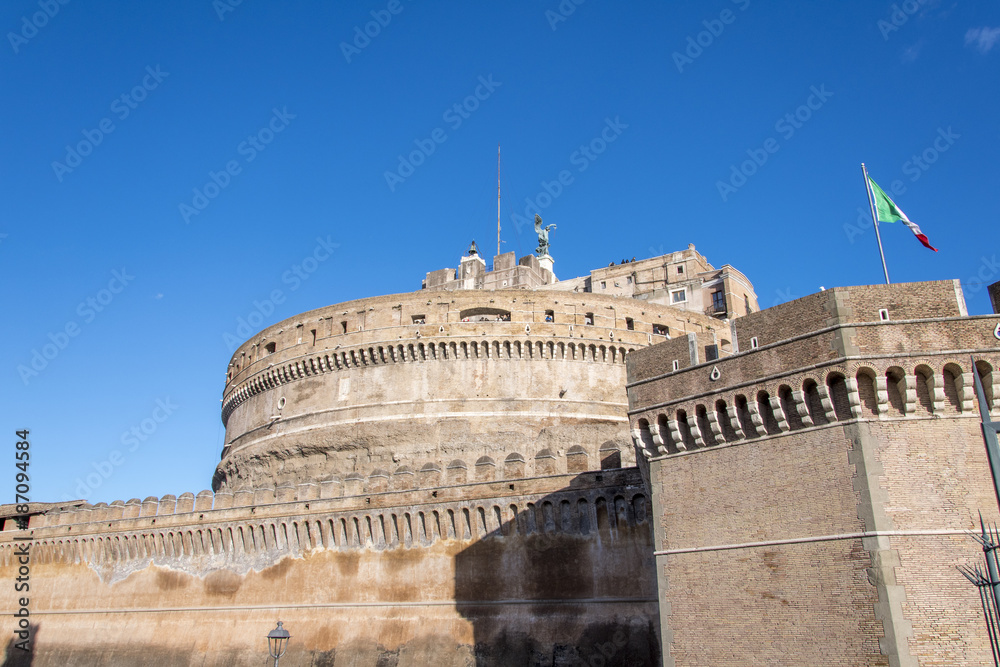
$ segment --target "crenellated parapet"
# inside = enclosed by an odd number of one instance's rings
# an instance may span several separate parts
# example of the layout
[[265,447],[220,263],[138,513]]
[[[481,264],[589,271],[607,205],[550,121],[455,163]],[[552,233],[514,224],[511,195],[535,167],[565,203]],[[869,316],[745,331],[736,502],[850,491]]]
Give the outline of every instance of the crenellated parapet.
[[952,417],[961,416],[978,419],[979,414],[974,402],[973,372],[978,372],[983,380],[991,410],[1000,414],[1000,407],[994,397],[1000,395],[1000,384],[993,370],[1000,361],[999,354],[988,357],[979,354],[974,368],[971,361],[930,359],[918,357],[889,359],[878,363],[868,360],[787,374],[770,382],[721,388],[710,397],[674,400],[631,412],[633,441],[647,458],[670,455],[714,446],[744,442],[856,419],[875,419],[880,420]]
[[[445,463],[428,461],[415,470],[409,465],[399,465],[393,471],[377,468],[365,473],[351,473],[345,476],[332,476],[319,482],[286,483],[273,487],[243,488],[231,491],[172,494],[107,503],[65,505],[31,516],[29,525],[31,529],[117,521],[125,519],[186,515],[215,510],[227,510],[290,502],[347,498],[418,490],[437,494],[440,490],[501,481],[509,482],[540,478],[558,478],[586,472],[606,471],[610,474],[620,474],[621,467],[635,465],[631,448],[608,441],[590,449],[577,444],[564,454],[544,448],[528,459],[516,452],[498,461],[486,455],[472,462],[456,458]],[[8,519],[4,529],[16,530],[14,519]]]
[[[648,458],[671,455],[703,448],[758,439],[858,419],[894,420],[954,416],[979,417],[973,402],[973,372],[980,374],[994,415],[1000,412],[994,397],[1000,395],[1000,343],[994,334],[996,318],[955,316],[965,310],[951,281],[931,284],[930,293],[939,292],[945,303],[930,301],[922,313],[918,299],[909,299],[910,286],[839,288],[778,307],[743,318],[737,322],[739,351],[727,358],[690,365],[680,340],[639,351],[629,359],[630,432],[636,445]],[[803,334],[802,322],[811,322],[818,329]],[[894,319],[896,313],[912,319]],[[919,317],[943,314],[947,317]]]
[[[222,568],[242,573],[253,569],[259,571],[287,556],[297,557],[311,550],[379,550],[429,547],[440,541],[474,542],[483,539],[527,539],[534,535],[607,533],[603,539],[614,539],[617,530],[646,523],[650,509],[636,468],[603,471],[579,476],[557,475],[546,478],[478,482],[432,489],[414,488],[348,495],[343,480],[231,493],[204,492],[161,497],[155,514],[133,516],[125,507],[152,507],[152,500],[78,507],[33,516],[28,530],[0,532],[0,567],[13,563],[13,538],[31,534],[34,563],[87,563],[111,583],[151,564],[198,574]],[[382,473],[374,470],[366,482],[371,486]]]

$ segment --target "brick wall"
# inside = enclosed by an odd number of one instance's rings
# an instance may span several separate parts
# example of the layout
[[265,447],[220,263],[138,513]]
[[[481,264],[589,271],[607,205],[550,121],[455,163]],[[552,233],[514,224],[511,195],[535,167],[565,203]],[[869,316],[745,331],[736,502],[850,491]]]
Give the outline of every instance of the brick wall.
[[[736,321],[741,352],[731,357],[670,372],[665,359],[679,351],[680,342],[638,350],[627,357],[630,421],[634,438],[650,459],[665,665],[929,665],[988,664],[990,653],[977,592],[955,568],[981,561],[981,549],[966,533],[976,527],[980,510],[989,522],[999,517],[970,383],[976,369],[984,378],[995,415],[1000,412],[1000,344],[993,335],[995,317],[961,317],[965,306],[953,281],[829,290]],[[760,349],[748,350],[749,335],[759,336]],[[889,322],[879,322],[879,308],[889,309]]]

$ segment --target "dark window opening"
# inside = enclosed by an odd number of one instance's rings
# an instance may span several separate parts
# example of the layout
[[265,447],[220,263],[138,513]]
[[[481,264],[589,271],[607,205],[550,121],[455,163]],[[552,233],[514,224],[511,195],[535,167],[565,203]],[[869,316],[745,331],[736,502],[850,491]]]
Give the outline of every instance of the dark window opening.
[[265,349],[267,354],[271,354],[275,353],[276,349],[276,342],[272,342],[265,345]]
[[625,319],[626,327],[627,330],[634,330],[634,322],[633,318],[630,318],[626,317]]
[[664,325],[652,324],[652,330],[654,335],[659,335],[668,336],[668,327]]
[[545,313],[545,321],[548,322],[554,322],[555,320],[554,315],[554,311],[552,310],[546,310]]
[[312,340],[312,345],[315,346],[317,339],[317,332],[316,328],[311,330]]
[[[511,321],[511,315],[509,311],[490,307],[475,307],[460,311],[459,315],[461,322],[492,322]],[[421,315],[417,316],[422,320],[425,316]]]
[[589,312],[585,314],[585,324],[588,325],[593,325],[594,323],[594,314],[591,312]]
[[682,265],[677,267],[677,273],[679,274],[683,274],[684,272],[684,266]]
[[342,329],[342,333],[345,334],[347,333],[347,321],[342,321],[341,324]]
[[413,315],[411,318],[413,324],[425,324],[426,320],[425,315]]
[[725,296],[723,291],[719,290],[712,293],[712,305],[714,313],[724,313],[726,310]]

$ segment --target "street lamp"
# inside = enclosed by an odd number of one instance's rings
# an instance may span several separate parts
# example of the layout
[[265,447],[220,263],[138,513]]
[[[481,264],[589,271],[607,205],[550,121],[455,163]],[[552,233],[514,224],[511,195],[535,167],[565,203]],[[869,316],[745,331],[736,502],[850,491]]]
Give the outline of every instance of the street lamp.
[[287,649],[287,643],[290,638],[289,632],[283,628],[283,624],[279,621],[276,628],[268,633],[267,637],[270,657],[274,658],[274,667],[278,667],[279,658],[283,656]]

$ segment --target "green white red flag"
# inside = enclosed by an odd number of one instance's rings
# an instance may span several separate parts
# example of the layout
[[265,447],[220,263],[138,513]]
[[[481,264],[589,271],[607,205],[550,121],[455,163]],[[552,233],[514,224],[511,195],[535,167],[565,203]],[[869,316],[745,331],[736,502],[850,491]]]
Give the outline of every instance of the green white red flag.
[[936,252],[939,250],[930,245],[928,238],[922,232],[919,226],[911,221],[905,214],[873,180],[868,177],[871,189],[878,222],[891,223],[898,221],[902,221],[925,247]]

